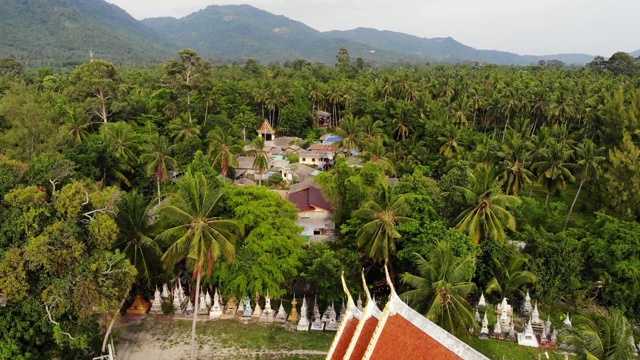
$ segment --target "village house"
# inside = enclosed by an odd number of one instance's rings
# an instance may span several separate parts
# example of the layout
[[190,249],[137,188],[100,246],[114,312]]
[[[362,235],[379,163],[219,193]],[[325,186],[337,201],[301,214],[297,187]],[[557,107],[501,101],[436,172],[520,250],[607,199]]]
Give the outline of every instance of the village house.
[[295,204],[299,208],[298,217],[298,223],[303,229],[303,234],[310,242],[331,240],[335,231],[335,224],[333,221],[333,209],[330,203],[324,197],[322,191],[314,181],[310,178],[302,183],[292,186],[288,194],[288,200]]

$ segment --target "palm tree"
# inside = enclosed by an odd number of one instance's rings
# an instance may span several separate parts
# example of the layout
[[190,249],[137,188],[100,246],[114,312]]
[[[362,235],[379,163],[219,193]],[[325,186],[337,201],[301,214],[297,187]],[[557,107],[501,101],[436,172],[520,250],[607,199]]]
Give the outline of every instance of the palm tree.
[[498,154],[503,160],[502,164],[503,170],[499,178],[505,187],[507,195],[511,195],[518,196],[520,190],[527,185],[531,185],[533,175],[527,168],[528,162],[524,161],[528,153],[528,145],[518,136],[515,137],[508,139],[506,143],[501,146],[502,150]]
[[150,286],[151,284],[155,267],[162,254],[158,243],[153,239],[157,216],[152,215],[151,206],[142,194],[134,190],[132,192],[126,193],[122,196],[117,217],[119,227],[121,231],[119,235],[122,241],[116,245],[121,248],[123,252],[138,271],[139,278],[146,280]]
[[522,255],[516,253],[512,255],[506,265],[494,258],[494,267],[492,271],[494,277],[490,280],[487,286],[486,293],[492,293],[497,292],[500,296],[500,298],[505,298],[514,299],[514,294],[523,297],[524,293],[521,288],[523,284],[533,284],[537,279],[534,273],[522,269],[526,261]]
[[631,325],[621,311],[613,309],[607,313],[601,310],[594,310],[574,317],[572,323],[572,327],[566,335],[561,336],[561,341],[576,348],[580,358],[590,360],[627,360],[636,359],[634,346],[632,341],[633,337],[633,331]]
[[358,140],[360,133],[358,119],[351,114],[349,114],[340,119],[340,125],[336,128],[336,132],[342,139],[338,141],[335,145],[337,149],[346,152],[348,158],[351,154],[352,150],[356,149],[357,151],[358,145]]
[[231,128],[226,131],[220,128],[215,128],[208,136],[211,141],[208,157],[212,159],[213,163],[219,165],[221,169],[221,173],[223,177],[223,184],[226,180],[226,176],[230,167],[235,167],[239,166],[237,159],[235,155],[242,152],[242,148],[235,141],[231,134]]
[[260,135],[253,140],[251,144],[252,148],[248,153],[250,155],[255,157],[253,164],[253,169],[258,170],[259,176],[259,184],[261,187],[262,179],[262,175],[269,167],[269,155],[267,151],[265,151],[265,140]]
[[67,114],[64,119],[65,123],[66,137],[72,140],[72,145],[78,144],[85,140],[89,136],[89,132],[87,130],[89,126],[89,118],[86,112],[83,108],[79,107],[74,107],[67,109]]
[[185,117],[180,117],[170,123],[168,127],[175,142],[184,141],[190,137],[194,136],[199,137],[201,136],[200,126],[196,122],[189,119]]
[[401,236],[397,229],[397,224],[414,220],[405,216],[408,212],[406,198],[402,195],[396,194],[393,187],[384,184],[379,186],[375,199],[367,201],[359,210],[354,211],[354,216],[366,218],[370,221],[361,227],[356,235],[359,246],[364,246],[368,255],[375,261],[379,262],[383,261],[389,265],[390,256],[396,254],[396,243]]
[[547,193],[545,207],[548,205],[550,194],[555,191],[565,190],[567,180],[571,181],[575,180],[569,169],[573,164],[566,161],[572,156],[573,151],[566,148],[560,143],[556,142],[549,142],[546,155],[544,159],[532,165],[532,170],[538,174],[538,181],[544,186]]
[[461,144],[462,133],[458,127],[451,125],[443,129],[443,135],[438,137],[437,140],[441,142],[442,144],[439,151],[445,158],[449,159],[453,158],[460,152],[462,143]]
[[[110,170],[115,177],[129,186],[131,185],[125,174],[131,172],[138,161],[138,159],[135,153],[140,147],[137,142],[137,136],[129,124],[125,122],[118,122],[114,123],[107,123],[103,124],[100,130],[100,135],[105,143],[110,154],[114,156],[116,163],[112,165]],[[103,182],[106,182],[107,164],[103,169]]]
[[475,171],[470,180],[471,185],[467,188],[458,186],[454,187],[464,199],[471,206],[462,212],[455,220],[456,226],[459,230],[468,234],[476,246],[481,240],[492,238],[503,243],[506,239],[505,228],[515,231],[516,223],[514,216],[507,209],[520,203],[519,199],[513,196],[503,194],[501,188],[494,183],[495,177],[489,167],[483,166],[479,166]]
[[457,257],[450,244],[441,241],[430,249],[430,257],[428,261],[418,254],[414,253],[419,276],[408,273],[401,274],[401,281],[413,288],[400,296],[418,311],[425,314],[427,318],[454,335],[459,337],[468,336],[470,327],[477,327],[474,317],[473,310],[465,298],[475,289],[475,284],[466,280],[471,277],[475,269],[473,256],[469,255],[464,257]]
[[576,148],[577,161],[576,166],[577,173],[580,174],[580,184],[573,201],[566,219],[564,227],[564,231],[566,229],[576,202],[583,186],[585,182],[589,180],[593,177],[597,179],[602,172],[599,164],[603,162],[606,158],[599,155],[604,151],[604,147],[598,148],[596,146],[592,141],[587,139],[584,143],[578,145]]
[[161,200],[160,184],[170,179],[168,171],[176,167],[176,161],[170,156],[173,147],[169,145],[169,143],[167,139],[156,134],[149,139],[145,149],[146,151],[141,158],[141,161],[148,163],[146,170],[148,176],[156,176],[159,205]]
[[[161,233],[158,238],[162,240],[175,240],[171,246],[165,252],[161,259],[165,265],[172,266],[186,258],[187,264],[193,271],[193,275],[196,280],[195,309],[199,308],[199,295],[201,279],[205,272],[207,276],[211,275],[214,263],[222,256],[228,260],[234,259],[235,251],[235,241],[243,232],[242,227],[235,221],[215,217],[223,194],[223,189],[215,189],[211,187],[205,177],[200,173],[194,174],[188,173],[178,182],[176,192],[170,195],[168,203],[160,208],[160,214],[165,217],[170,227]],[[192,359],[196,359],[196,333],[197,311],[194,310],[192,328]]]

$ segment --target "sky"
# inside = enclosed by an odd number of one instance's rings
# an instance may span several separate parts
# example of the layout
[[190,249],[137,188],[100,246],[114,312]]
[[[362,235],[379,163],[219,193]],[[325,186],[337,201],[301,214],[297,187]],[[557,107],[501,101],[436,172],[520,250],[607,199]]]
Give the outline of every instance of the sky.
[[636,0],[377,0],[167,0],[106,0],[126,10],[136,19],[165,16],[180,18],[212,5],[248,4],[278,15],[283,15],[320,31],[337,30],[346,30],[363,27],[395,31],[428,38],[449,36],[462,43],[478,49],[487,49],[507,51],[525,55],[539,55],[563,53],[580,53],[608,56],[618,51],[634,51],[640,49],[640,1]]

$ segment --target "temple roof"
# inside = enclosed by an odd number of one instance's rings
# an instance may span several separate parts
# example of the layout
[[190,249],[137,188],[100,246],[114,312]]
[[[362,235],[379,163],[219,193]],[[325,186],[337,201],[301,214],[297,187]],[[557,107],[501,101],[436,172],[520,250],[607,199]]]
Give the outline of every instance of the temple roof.
[[[348,349],[344,359],[409,359],[413,358],[440,359],[488,360],[488,358],[426,318],[403,302],[395,292],[392,285],[390,298],[382,313],[376,312],[375,303],[370,299],[355,330]],[[352,325],[343,321],[334,340],[334,344],[344,344],[343,338],[347,333],[344,329],[349,325],[349,332]],[[335,348],[333,345],[326,359],[339,359],[335,355]],[[390,280],[387,274],[388,283],[391,284]],[[371,330],[374,326],[375,330]]]
[[258,131],[259,134],[270,134],[275,135],[275,132],[273,128],[269,123],[267,120],[265,120],[262,125],[260,129]]
[[341,322],[326,359],[330,360],[335,359],[343,359],[360,319],[362,314],[357,308],[349,291],[346,285],[343,273],[342,280],[343,288],[347,297],[347,308]]

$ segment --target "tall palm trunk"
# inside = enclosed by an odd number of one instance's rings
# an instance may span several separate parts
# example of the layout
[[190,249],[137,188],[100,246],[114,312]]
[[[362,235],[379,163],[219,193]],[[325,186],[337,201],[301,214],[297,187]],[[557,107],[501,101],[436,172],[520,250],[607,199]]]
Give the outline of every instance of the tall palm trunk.
[[585,181],[585,180],[584,176],[581,180],[578,190],[575,196],[571,206],[564,225],[563,231],[566,231],[567,226],[571,216],[573,210],[582,187]]
[[510,113],[507,117],[507,119],[505,123],[505,126],[503,131],[502,140],[501,140],[503,143],[505,138],[506,132],[510,118]]
[[547,194],[545,202],[545,208],[547,208],[549,200],[550,194],[549,190],[548,192],[547,190]]
[[158,177],[157,179],[157,183],[158,199],[158,204],[161,205],[161,196],[160,181]]
[[196,341],[196,327],[199,305],[199,300],[200,284],[202,275],[202,271],[198,270],[196,287],[196,291],[194,303],[193,321],[192,326],[192,350],[191,359],[193,360],[197,359],[197,355],[196,350],[197,352]]

